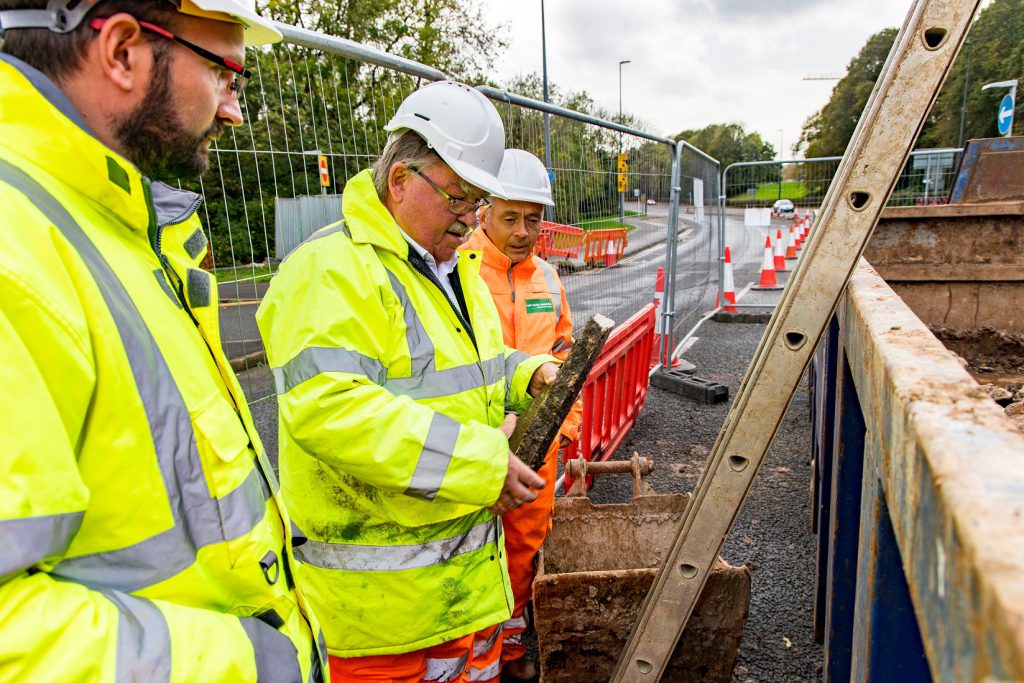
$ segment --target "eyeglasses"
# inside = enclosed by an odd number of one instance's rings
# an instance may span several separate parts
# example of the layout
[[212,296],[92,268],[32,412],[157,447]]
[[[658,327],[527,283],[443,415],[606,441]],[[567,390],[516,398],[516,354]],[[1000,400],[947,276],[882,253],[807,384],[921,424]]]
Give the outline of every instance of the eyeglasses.
[[487,199],[481,199],[475,202],[471,202],[467,199],[454,197],[449,194],[423,173],[416,166],[409,166],[409,168],[424,180],[448,201],[448,210],[453,214],[457,216],[462,216],[472,212],[488,204]]
[[[211,52],[158,26],[148,22],[137,20],[141,28],[164,38],[182,45],[208,61],[220,67],[222,84],[233,94],[236,99],[240,97],[248,81],[252,76],[252,72],[239,63]],[[106,18],[96,18],[89,23],[90,27],[95,30],[100,30],[107,20]]]

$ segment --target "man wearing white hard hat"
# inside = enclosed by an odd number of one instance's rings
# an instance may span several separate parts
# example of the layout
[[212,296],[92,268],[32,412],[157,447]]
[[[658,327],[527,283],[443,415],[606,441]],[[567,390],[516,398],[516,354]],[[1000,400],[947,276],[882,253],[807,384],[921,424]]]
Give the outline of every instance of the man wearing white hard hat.
[[[511,149],[505,151],[499,174],[501,189],[492,193],[488,205],[479,209],[480,225],[461,249],[463,255],[480,254],[482,276],[499,311],[505,344],[530,354],[547,353],[563,360],[571,350],[573,325],[568,300],[555,268],[533,253],[540,232],[545,206],[554,206],[548,171],[537,157],[523,150]],[[526,656],[522,636],[527,627],[525,610],[531,596],[535,557],[549,531],[552,515],[558,449],[577,439],[582,415],[582,402],[577,402],[550,448],[544,465],[538,472],[548,484],[536,499],[507,514],[503,519],[506,537],[506,556],[515,600],[512,616],[502,625],[502,680],[532,680],[536,675],[535,666]]]
[[0,457],[0,679],[23,681],[280,681],[294,683],[323,680],[327,665],[322,633],[294,579],[296,538],[240,386],[219,345],[216,284],[200,266],[208,242],[195,214],[202,198],[155,181],[199,175],[208,165],[209,145],[224,127],[242,123],[239,97],[249,73],[244,66],[244,46],[280,40],[280,34],[241,0],[194,0],[181,5],[155,0],[0,0],[0,189],[2,248],[0,257],[0,431],[5,435]]
[[325,629],[332,681],[463,681],[474,662],[501,645],[497,625],[509,617],[512,601],[499,516],[536,497],[544,481],[509,452],[505,405],[523,409],[537,390],[554,379],[556,367],[552,355],[533,356],[506,348],[495,308],[479,274],[479,256],[460,257],[457,252],[486,193],[501,191],[497,178],[504,147],[504,128],[494,107],[480,92],[461,84],[440,81],[410,93],[386,128],[391,134],[378,162],[347,181],[343,194],[344,221],[320,230],[287,257],[256,314],[277,384],[282,488],[287,504],[309,539],[297,552],[302,562],[298,575]]

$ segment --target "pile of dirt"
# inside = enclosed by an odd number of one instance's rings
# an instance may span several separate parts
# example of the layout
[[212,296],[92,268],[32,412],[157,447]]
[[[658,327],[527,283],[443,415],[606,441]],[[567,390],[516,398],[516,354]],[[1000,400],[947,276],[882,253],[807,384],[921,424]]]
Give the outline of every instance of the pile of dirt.
[[990,373],[1018,375],[1024,376],[1024,335],[1009,332],[989,327],[964,330],[936,326],[929,328],[946,347],[966,360],[968,370],[973,374],[985,374]]

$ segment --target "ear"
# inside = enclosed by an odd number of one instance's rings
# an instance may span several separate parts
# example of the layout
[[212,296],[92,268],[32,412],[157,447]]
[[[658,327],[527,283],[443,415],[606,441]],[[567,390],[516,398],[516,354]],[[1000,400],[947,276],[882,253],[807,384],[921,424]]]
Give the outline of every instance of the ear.
[[93,49],[98,51],[98,64],[106,77],[117,88],[127,93],[145,87],[148,82],[153,60],[151,51],[147,47],[143,32],[136,19],[127,13],[118,13],[113,15],[104,22],[94,43]]
[[395,203],[401,203],[405,195],[408,191],[407,186],[411,176],[408,166],[402,162],[396,162],[390,166],[387,177],[389,194]]

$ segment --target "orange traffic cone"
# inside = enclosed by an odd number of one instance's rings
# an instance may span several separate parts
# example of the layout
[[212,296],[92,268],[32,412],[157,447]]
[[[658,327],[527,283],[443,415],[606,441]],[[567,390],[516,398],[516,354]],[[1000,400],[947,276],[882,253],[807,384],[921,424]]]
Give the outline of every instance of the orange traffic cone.
[[795,234],[792,224],[789,228],[788,239],[787,237],[786,246],[785,258],[788,260],[797,258],[796,247]]
[[776,240],[774,247],[774,270],[777,272],[786,272],[788,269],[785,262],[786,251],[785,248],[781,229],[778,229]]
[[[669,348],[671,353],[673,346],[670,332],[666,333],[664,330],[663,318],[661,314],[662,304],[665,292],[665,277],[664,268],[660,267],[657,270],[653,303],[654,302],[656,308],[655,339],[650,360],[650,367],[654,367],[660,360],[660,356],[663,344],[665,340],[665,335],[669,337]],[[679,359],[674,359],[670,367],[676,367],[679,363]]]
[[760,279],[759,283],[752,288],[756,290],[772,290],[783,289],[778,285],[775,273],[774,259],[770,237],[766,235],[766,240],[763,255]]
[[794,225],[794,242],[796,250],[800,251],[802,248],[803,226],[802,221],[804,219],[798,218]]
[[[722,310],[726,312],[737,312],[735,288],[730,248],[726,246],[724,253],[723,284],[722,288],[723,294],[726,304]],[[727,304],[733,304],[732,306]]]

